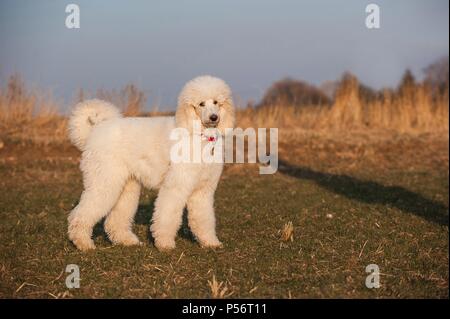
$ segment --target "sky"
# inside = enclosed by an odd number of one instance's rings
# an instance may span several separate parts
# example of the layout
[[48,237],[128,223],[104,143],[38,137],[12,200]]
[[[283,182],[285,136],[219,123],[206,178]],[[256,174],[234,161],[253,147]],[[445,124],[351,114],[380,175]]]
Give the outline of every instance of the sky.
[[[445,0],[249,0],[181,0],[175,1],[75,0],[67,1],[45,0],[0,0],[0,81],[3,86],[11,74],[19,72],[29,87],[43,89],[51,93],[60,102],[63,110],[68,108],[81,87],[90,93],[100,89],[119,89],[132,82],[140,87],[148,97],[148,110],[158,104],[161,110],[175,110],[177,95],[185,82],[198,75],[209,74],[223,78],[231,87],[237,100],[244,102],[251,100],[257,102],[274,81],[287,77],[303,80],[319,85],[326,81],[338,79],[346,70],[352,72],[364,83],[377,89],[397,85],[405,69],[410,68],[419,79],[425,66],[449,53],[449,2]],[[80,6],[80,29],[68,29],[65,25],[66,16],[65,7],[72,2]],[[367,14],[364,9],[370,3],[376,3],[380,8],[380,29],[368,29],[365,24]]]

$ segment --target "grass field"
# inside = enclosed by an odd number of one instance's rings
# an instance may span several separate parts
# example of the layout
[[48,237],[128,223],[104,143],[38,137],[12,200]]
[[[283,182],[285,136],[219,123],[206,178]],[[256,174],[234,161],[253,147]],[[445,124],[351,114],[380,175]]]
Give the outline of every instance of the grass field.
[[[232,297],[237,298],[321,298],[325,297],[360,298],[448,298],[449,264],[448,203],[449,192],[448,175],[448,134],[414,135],[387,133],[356,133],[346,136],[293,132],[280,134],[280,168],[276,175],[260,176],[255,165],[227,165],[216,195],[216,211],[219,236],[225,247],[215,251],[201,249],[193,239],[185,223],[180,231],[175,251],[167,253],[158,252],[152,244],[148,229],[156,193],[151,191],[143,192],[134,230],[146,245],[132,248],[113,246],[107,240],[102,225],[97,225],[94,234],[97,250],[87,253],[76,250],[66,236],[66,216],[77,201],[82,190],[81,175],[78,168],[79,153],[67,144],[39,146],[15,140],[4,140],[0,152],[0,297],[25,298],[115,297],[186,298]],[[377,263],[381,272],[381,288],[368,290],[365,285],[365,266]],[[65,284],[67,264],[78,264],[81,272],[81,288],[68,290]],[[294,233],[284,241],[282,229],[291,221]]]

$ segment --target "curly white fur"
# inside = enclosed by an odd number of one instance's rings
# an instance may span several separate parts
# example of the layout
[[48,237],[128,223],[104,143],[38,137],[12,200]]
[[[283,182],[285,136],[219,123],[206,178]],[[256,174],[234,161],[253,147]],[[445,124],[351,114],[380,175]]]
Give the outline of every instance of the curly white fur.
[[70,119],[69,128],[70,139],[82,152],[80,168],[83,174],[84,189],[79,204],[73,209],[68,218],[68,234],[73,243],[81,250],[94,249],[95,245],[91,237],[93,228],[100,219],[106,216],[105,225],[106,232],[113,243],[127,245],[141,244],[139,240],[132,230],[133,219],[138,205],[141,185],[150,188],[159,189],[152,220],[151,231],[157,248],[161,250],[174,248],[176,234],[182,222],[183,209],[187,205],[189,226],[201,245],[205,247],[215,247],[222,246],[215,231],[214,195],[223,167],[221,163],[170,163],[170,149],[173,142],[169,140],[170,132],[177,127],[184,127],[192,132],[192,120],[200,120],[205,125],[209,125],[210,112],[214,112],[219,118],[215,124],[222,133],[225,128],[234,126],[234,110],[230,89],[222,80],[209,76],[201,76],[187,83],[180,94],[177,111],[175,117],[124,118],[114,106],[104,101],[92,100],[80,103],[75,108]]
[[83,151],[88,137],[93,127],[100,122],[110,119],[123,117],[122,115],[116,107],[108,102],[96,99],[78,103],[73,110],[69,120],[68,127],[70,141],[79,149]]

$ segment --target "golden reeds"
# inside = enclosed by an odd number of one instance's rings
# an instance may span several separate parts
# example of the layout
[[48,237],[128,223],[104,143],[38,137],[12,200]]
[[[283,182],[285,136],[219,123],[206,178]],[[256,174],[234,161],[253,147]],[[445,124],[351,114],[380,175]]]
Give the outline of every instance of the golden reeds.
[[[295,106],[281,100],[276,100],[272,106],[239,108],[237,114],[237,125],[242,128],[251,127],[274,127],[286,129],[323,130],[338,130],[383,129],[401,132],[449,132],[449,106],[448,85],[438,90],[425,83],[417,83],[406,76],[397,90],[387,89],[380,91],[376,95],[364,96],[362,88],[356,77],[350,74],[345,74],[339,83],[332,103],[323,105]],[[27,90],[19,75],[12,75],[5,88],[0,88],[0,141],[5,138],[36,142],[40,144],[58,143],[67,141],[66,127],[67,117],[60,115],[58,105],[50,95],[46,95],[41,92]],[[96,97],[110,101],[119,106],[126,116],[134,116],[142,114],[146,101],[145,94],[133,85],[127,85],[124,89],[117,91],[98,91]],[[155,109],[147,115],[167,115]],[[80,90],[76,99],[83,100],[86,94]]]
[[396,92],[388,89],[382,90],[376,98],[364,99],[360,93],[360,86],[356,77],[347,74],[343,78],[336,91],[334,102],[330,105],[316,106],[294,106],[282,104],[276,104],[259,108],[249,108],[238,111],[238,125],[245,127],[262,127],[299,128],[309,130],[323,130],[384,129],[402,132],[425,132],[448,131],[449,127],[449,112],[448,87],[440,94],[433,94],[433,90],[425,84],[411,84],[407,87],[401,88]]

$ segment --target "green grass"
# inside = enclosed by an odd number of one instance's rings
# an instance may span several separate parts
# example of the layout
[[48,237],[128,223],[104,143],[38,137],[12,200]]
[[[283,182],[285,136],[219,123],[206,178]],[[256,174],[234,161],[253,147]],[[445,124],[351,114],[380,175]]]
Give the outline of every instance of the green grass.
[[[0,152],[0,297],[25,298],[82,297],[207,298],[212,296],[208,282],[214,275],[237,298],[320,298],[327,297],[350,298],[356,297],[367,298],[448,298],[448,168],[391,170],[363,170],[330,174],[314,168],[283,162],[279,173],[269,176],[258,176],[254,167],[235,172],[227,169],[218,188],[215,202],[219,237],[225,245],[223,249],[213,251],[200,248],[184,223],[177,239],[177,248],[171,252],[159,253],[152,244],[148,230],[156,192],[148,191],[143,192],[134,230],[145,245],[141,247],[112,246],[105,236],[102,225],[97,226],[94,233],[97,250],[87,253],[76,250],[66,236],[66,216],[77,202],[82,189],[74,150],[44,153],[37,149],[27,151],[18,147],[5,154]],[[65,266],[76,263],[81,269],[81,288],[68,290],[65,285]],[[381,289],[365,288],[365,267],[369,264],[378,264],[381,272]],[[289,220],[294,224],[294,241],[280,241],[280,231]]]

